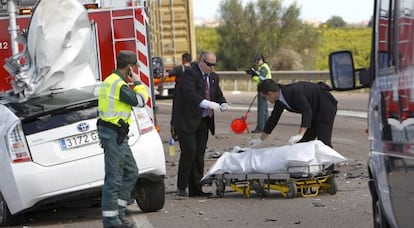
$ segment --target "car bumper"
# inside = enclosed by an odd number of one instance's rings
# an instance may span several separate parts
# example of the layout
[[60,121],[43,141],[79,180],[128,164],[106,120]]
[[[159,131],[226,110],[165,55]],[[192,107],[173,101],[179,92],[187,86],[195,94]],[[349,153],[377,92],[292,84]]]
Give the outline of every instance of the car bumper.
[[[2,193],[12,214],[14,214],[31,208],[40,202],[50,198],[58,198],[57,196],[79,191],[97,188],[103,185],[104,173],[104,158],[103,154],[93,156],[57,165],[51,166],[43,166],[32,162],[18,163],[12,164],[7,160],[8,164],[2,167],[9,170],[1,173],[8,173],[8,178],[0,185]],[[131,145],[131,149],[134,155],[139,171],[139,177],[144,178],[148,176],[164,178],[166,172],[165,165],[165,158],[162,143],[157,132],[154,130],[151,132],[141,135],[137,141]]]

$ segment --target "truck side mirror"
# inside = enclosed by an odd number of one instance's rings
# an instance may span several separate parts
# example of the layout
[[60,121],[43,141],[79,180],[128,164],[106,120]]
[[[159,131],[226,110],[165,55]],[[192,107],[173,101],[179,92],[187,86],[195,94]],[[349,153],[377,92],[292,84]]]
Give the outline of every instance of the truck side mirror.
[[163,77],[164,69],[164,67],[163,62],[161,57],[153,57],[152,60],[152,66],[154,77]]
[[329,62],[330,76],[333,89],[341,91],[347,90],[351,90],[356,89],[355,82],[355,71],[353,61],[352,53],[349,51],[338,51],[336,52],[330,53],[329,58]]

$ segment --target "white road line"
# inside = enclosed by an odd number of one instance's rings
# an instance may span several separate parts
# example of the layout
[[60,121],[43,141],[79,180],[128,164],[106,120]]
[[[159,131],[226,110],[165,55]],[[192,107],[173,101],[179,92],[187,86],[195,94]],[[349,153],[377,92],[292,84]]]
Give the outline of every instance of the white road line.
[[337,115],[352,117],[362,118],[366,119],[367,117],[367,112],[356,111],[342,110],[338,110],[337,113]]
[[[367,117],[367,112],[358,111],[342,110],[338,110],[336,115],[343,116],[353,117],[366,119]],[[247,111],[248,107],[249,106],[231,106],[230,104],[229,110],[243,111]],[[156,105],[171,106],[173,105],[169,102],[156,102]],[[251,107],[250,111],[256,111],[257,109],[257,107]],[[273,108],[269,108],[269,112],[271,112]]]
[[136,227],[141,228],[153,228],[153,226],[148,219],[146,215],[142,214],[136,214],[132,216],[133,221],[134,220]]

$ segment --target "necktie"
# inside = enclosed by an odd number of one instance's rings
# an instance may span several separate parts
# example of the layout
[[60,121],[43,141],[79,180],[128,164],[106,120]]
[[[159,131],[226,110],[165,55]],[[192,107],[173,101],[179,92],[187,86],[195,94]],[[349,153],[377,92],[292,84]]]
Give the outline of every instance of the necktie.
[[[210,100],[210,96],[209,79],[208,74],[204,74],[205,91],[205,98],[208,100]],[[207,109],[207,113],[210,118],[213,116],[213,110],[211,109]]]

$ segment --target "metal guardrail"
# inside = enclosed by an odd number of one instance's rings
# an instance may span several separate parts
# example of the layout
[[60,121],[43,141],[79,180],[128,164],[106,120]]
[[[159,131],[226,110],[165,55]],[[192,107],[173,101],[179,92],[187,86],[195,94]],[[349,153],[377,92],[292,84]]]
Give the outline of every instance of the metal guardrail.
[[[220,85],[223,90],[232,90],[234,91],[245,90],[249,91],[256,90],[256,83],[252,81],[250,75],[243,71],[219,71],[217,72],[220,76]],[[297,81],[324,81],[330,84],[330,80],[329,71],[272,71],[272,78],[279,82],[288,82],[286,83]]]

